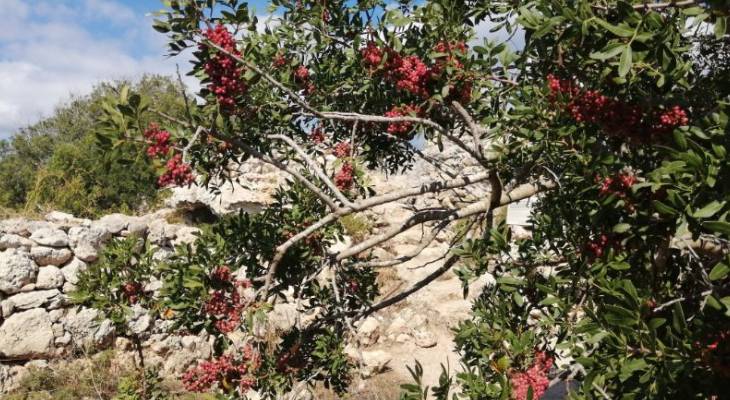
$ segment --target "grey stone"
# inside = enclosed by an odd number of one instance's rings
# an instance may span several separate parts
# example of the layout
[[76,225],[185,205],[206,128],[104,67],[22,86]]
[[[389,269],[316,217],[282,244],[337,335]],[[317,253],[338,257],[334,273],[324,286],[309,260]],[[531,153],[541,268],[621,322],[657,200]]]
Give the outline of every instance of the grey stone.
[[11,294],[19,292],[22,287],[34,281],[38,268],[28,254],[14,249],[10,249],[0,253],[0,292]]
[[118,234],[123,230],[127,228],[130,222],[134,218],[121,214],[116,213],[114,214],[106,215],[91,225],[96,226],[102,227],[112,234],[114,235]]
[[45,266],[40,268],[37,275],[36,284],[36,288],[41,289],[49,289],[58,288],[62,287],[65,279],[61,271],[58,267],[50,265],[52,266]]
[[65,231],[55,228],[42,228],[33,232],[29,238],[41,246],[58,247],[65,247],[69,245],[69,238]]
[[437,340],[436,336],[429,330],[425,329],[419,329],[412,334],[415,340],[416,345],[423,348],[428,348],[436,346]]
[[32,247],[30,252],[31,256],[36,263],[41,266],[51,265],[58,266],[62,265],[73,257],[73,253],[67,248],[59,248],[36,246],[37,247]]
[[71,335],[72,341],[82,346],[87,346],[91,345],[100,346],[105,346],[111,343],[113,338],[114,330],[113,324],[107,319],[101,320],[101,313],[95,309],[83,308],[79,310],[73,309],[69,310],[64,320],[64,329]]
[[46,307],[52,309],[58,308],[62,306],[66,303],[66,297],[57,289],[52,289],[48,290],[42,290],[16,294],[6,300],[12,302],[13,306],[15,310],[26,310],[41,307]]
[[29,248],[35,245],[33,241],[22,236],[15,234],[8,233],[0,236],[0,250],[12,248]]
[[379,332],[380,322],[376,318],[371,316],[365,319],[360,325],[357,330],[359,340],[363,345],[368,346],[372,345],[376,343],[379,337]]
[[151,326],[152,320],[147,310],[138,304],[135,304],[132,308],[132,313],[128,321],[127,326],[129,330],[133,333],[138,335],[148,330]]
[[86,263],[76,258],[75,258],[67,264],[60,269],[66,281],[74,285],[78,284],[79,280],[78,274],[83,271],[88,267]]
[[11,359],[25,360],[37,358],[44,358],[52,355],[54,348],[54,338],[51,321],[48,313],[44,310],[38,308],[14,314],[7,319],[0,328],[0,357]]

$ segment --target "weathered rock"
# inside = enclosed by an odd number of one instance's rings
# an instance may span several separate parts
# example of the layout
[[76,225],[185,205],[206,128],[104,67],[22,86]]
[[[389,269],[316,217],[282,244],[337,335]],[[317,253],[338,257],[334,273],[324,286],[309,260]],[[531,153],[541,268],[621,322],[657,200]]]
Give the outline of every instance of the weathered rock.
[[58,288],[62,287],[65,280],[63,275],[61,271],[58,267],[52,265],[39,268],[36,281],[36,289],[49,289]]
[[415,340],[416,345],[423,348],[428,348],[436,346],[437,342],[436,336],[430,330],[422,328],[413,332],[413,336]]
[[6,393],[16,389],[20,382],[27,373],[27,369],[23,366],[15,365],[6,365],[0,364],[0,393]]
[[1,302],[0,303],[0,311],[2,314],[2,318],[7,318],[13,313],[14,309],[14,305],[13,301],[6,299]]
[[280,332],[286,332],[292,329],[295,325],[297,320],[298,312],[295,304],[287,303],[281,303],[275,305],[272,311],[268,315],[269,322],[273,328]]
[[52,324],[48,314],[45,310],[37,308],[14,314],[7,319],[0,328],[0,357],[8,359],[14,359],[25,360],[37,358],[44,358],[53,355],[54,345],[54,337],[52,329]]
[[69,230],[70,245],[73,250],[76,257],[83,261],[92,262],[98,258],[98,251],[103,243],[109,240],[113,236],[105,227],[92,225],[90,228],[80,227],[74,227]]
[[74,292],[76,289],[77,291],[77,285],[73,284],[72,283],[67,281],[63,284],[62,291],[63,293],[68,294]]
[[45,215],[46,220],[63,229],[67,230],[72,227],[77,226],[86,225],[91,222],[85,219],[77,218],[70,214],[57,211],[53,211]]
[[192,227],[180,227],[176,232],[176,236],[175,240],[171,243],[175,246],[182,244],[189,244],[194,242],[198,237],[200,229]]
[[38,267],[28,254],[14,249],[8,249],[0,254],[0,292],[11,294],[19,292],[22,287],[33,282],[38,271]]
[[87,268],[87,264],[84,262],[76,258],[75,258],[67,264],[60,269],[66,281],[74,285],[78,284],[79,279],[78,274],[83,271]]
[[362,362],[360,372],[363,377],[369,377],[382,372],[386,369],[388,364],[392,359],[391,355],[382,350],[376,350],[372,351],[363,351],[360,353],[362,357]]
[[113,214],[107,215],[95,222],[92,226],[96,226],[101,227],[112,234],[118,234],[129,226],[130,221],[135,218],[121,214]]
[[57,247],[65,247],[69,245],[69,238],[67,234],[63,230],[55,228],[44,228],[34,231],[30,237],[30,239],[42,246]]
[[364,320],[358,328],[357,332],[360,343],[366,346],[372,345],[376,343],[379,337],[379,332],[380,322],[374,317],[370,316]]
[[176,225],[170,224],[163,220],[154,220],[149,225],[148,240],[154,244],[165,246],[177,237],[177,232],[180,227]]
[[128,329],[133,333],[139,335],[146,331],[150,328],[152,321],[151,317],[146,309],[139,304],[135,304],[132,308],[132,313],[129,318],[127,325]]
[[40,246],[36,246],[31,248],[30,254],[34,261],[41,266],[52,265],[57,266],[61,266],[73,257],[73,253],[67,248],[57,248]]
[[79,310],[72,309],[68,312],[64,321],[64,329],[71,335],[72,341],[82,346],[104,346],[110,344],[114,334],[114,327],[110,320],[106,319],[100,321],[100,312],[94,309],[83,308]]
[[0,250],[3,250],[11,248],[29,248],[35,245],[33,241],[22,236],[8,233],[6,234],[0,235]]
[[48,290],[41,290],[24,293],[20,293],[10,297],[4,301],[12,302],[14,310],[26,310],[34,308],[43,307],[54,309],[61,307],[66,303],[66,297],[57,289],[50,289]]

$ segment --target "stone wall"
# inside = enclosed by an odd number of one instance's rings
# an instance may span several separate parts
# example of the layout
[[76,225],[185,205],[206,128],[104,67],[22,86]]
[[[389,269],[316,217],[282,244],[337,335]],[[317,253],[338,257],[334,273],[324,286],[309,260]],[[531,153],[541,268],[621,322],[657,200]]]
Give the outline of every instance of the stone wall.
[[[76,287],[79,272],[98,259],[100,250],[104,243],[133,234],[145,237],[156,246],[155,257],[165,257],[171,253],[174,245],[194,240],[197,229],[188,226],[168,223],[165,218],[175,210],[163,210],[147,216],[134,217],[117,214],[109,215],[95,221],[79,219],[65,213],[51,212],[42,222],[16,218],[0,222],[0,393],[11,389],[25,372],[28,365],[42,365],[45,361],[70,356],[84,349],[92,348],[99,349],[114,345],[121,350],[132,350],[128,339],[117,337],[113,324],[96,310],[72,304],[68,296]],[[143,346],[151,363],[159,365],[164,373],[178,374],[197,359],[210,357],[211,343],[207,336],[182,337],[166,334],[166,321],[152,320],[142,307],[134,307],[129,328],[144,338]],[[145,289],[151,291],[158,289],[160,285],[158,281]]]

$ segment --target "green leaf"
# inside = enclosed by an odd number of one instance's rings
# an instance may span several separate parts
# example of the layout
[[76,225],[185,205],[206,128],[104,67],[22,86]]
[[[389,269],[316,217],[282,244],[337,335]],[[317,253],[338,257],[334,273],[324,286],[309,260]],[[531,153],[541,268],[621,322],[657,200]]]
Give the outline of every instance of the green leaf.
[[715,23],[714,32],[717,39],[720,39],[725,35],[727,27],[727,17],[718,17]]
[[667,205],[660,201],[656,200],[655,199],[652,203],[655,209],[662,214],[674,215],[678,215],[678,211],[675,209]]
[[626,45],[622,43],[610,43],[600,51],[596,52],[590,54],[590,58],[604,61],[605,60],[612,58],[616,56],[625,50]]
[[716,232],[730,236],[730,223],[723,221],[707,221],[702,223],[703,227],[711,231]]
[[594,19],[600,26],[614,34],[621,37],[630,37],[634,34],[634,30],[624,25],[619,25],[619,26],[611,24],[604,20],[599,18]]
[[680,150],[686,150],[687,148],[687,140],[686,140],[684,132],[683,132],[679,130],[674,130],[673,133],[674,140]]
[[628,231],[631,227],[631,225],[626,223],[620,223],[616,225],[615,225],[612,230],[615,233],[624,233]]
[[620,77],[624,77],[630,71],[632,64],[632,51],[630,46],[626,46],[623,51],[620,59],[618,73]]
[[730,266],[723,262],[719,262],[721,263],[716,264],[713,268],[709,274],[709,279],[713,281],[722,279],[726,277],[730,271]]
[[724,207],[725,203],[723,200],[723,202],[713,201],[702,208],[694,212],[693,215],[696,218],[708,218],[714,215]]

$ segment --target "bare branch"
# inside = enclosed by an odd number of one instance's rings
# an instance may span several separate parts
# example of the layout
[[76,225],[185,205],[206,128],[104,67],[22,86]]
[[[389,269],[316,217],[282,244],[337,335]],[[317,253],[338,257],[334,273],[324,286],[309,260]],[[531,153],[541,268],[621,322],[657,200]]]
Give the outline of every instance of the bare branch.
[[489,174],[479,174],[469,177],[469,176],[450,181],[434,181],[420,186],[366,199],[354,204],[341,208],[326,215],[282,244],[277,247],[276,252],[269,265],[269,269],[265,277],[264,292],[267,297],[270,286],[277,269],[286,252],[294,245],[307,237],[319,229],[335,221],[339,218],[350,214],[368,209],[379,205],[397,201],[404,198],[415,196],[426,193],[437,192],[465,186],[486,180]]
[[343,205],[349,205],[351,204],[350,200],[346,198],[336,186],[315,161],[311,159],[301,147],[292,139],[284,135],[277,134],[275,135],[268,135],[267,138],[279,140],[283,141],[293,148],[299,156],[303,158],[319,179],[323,181],[328,188],[333,192]]
[[393,238],[406,231],[412,227],[417,225],[436,220],[448,220],[453,221],[488,211],[497,206],[503,206],[518,201],[536,194],[542,191],[551,189],[555,187],[554,182],[548,181],[541,184],[525,184],[518,187],[512,191],[501,196],[499,202],[493,201],[491,196],[483,200],[459,209],[433,209],[420,212],[415,214],[398,226],[394,227],[380,235],[374,236],[333,255],[338,261],[351,257]]
[[452,101],[452,109],[460,116],[471,132],[473,136],[474,144],[475,151],[482,156],[481,135],[485,133],[485,129],[477,124],[465,108],[457,101]]

